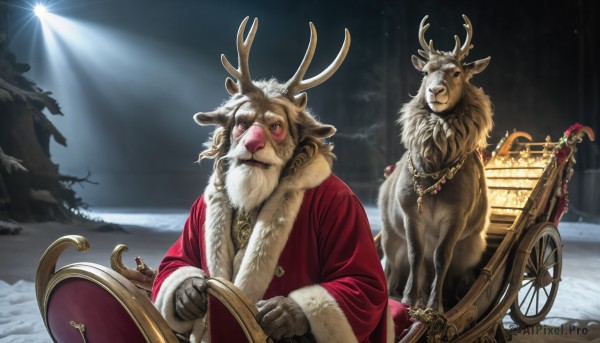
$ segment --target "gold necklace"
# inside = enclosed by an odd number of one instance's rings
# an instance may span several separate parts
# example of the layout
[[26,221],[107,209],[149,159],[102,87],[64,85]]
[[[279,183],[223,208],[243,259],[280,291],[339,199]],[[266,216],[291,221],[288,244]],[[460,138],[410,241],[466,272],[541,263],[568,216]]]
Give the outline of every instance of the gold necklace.
[[[416,170],[413,163],[411,153],[412,152],[408,151],[408,165],[409,169],[412,174],[413,188],[418,195],[417,203],[419,215],[423,212],[423,195],[430,193],[435,196],[441,189],[441,185],[452,179],[464,163],[469,154],[465,154],[458,162],[442,170],[432,173],[423,173]],[[420,184],[418,180],[428,178],[428,177],[437,180],[434,184],[426,188],[421,184]],[[443,173],[443,176],[439,176]]]
[[237,215],[236,222],[233,228],[233,237],[237,246],[241,249],[244,248],[251,235],[253,229],[253,225],[251,224],[252,212],[248,213],[240,209]]

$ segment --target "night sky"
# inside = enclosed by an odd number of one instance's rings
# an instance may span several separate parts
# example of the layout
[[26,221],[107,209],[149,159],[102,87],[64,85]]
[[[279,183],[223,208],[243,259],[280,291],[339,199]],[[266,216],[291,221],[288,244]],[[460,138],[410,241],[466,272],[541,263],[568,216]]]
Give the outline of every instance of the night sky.
[[[464,41],[461,13],[470,17],[474,27],[473,48],[467,61],[492,56],[490,67],[471,81],[491,96],[495,111],[495,127],[489,142],[495,144],[506,130],[517,129],[527,131],[540,141],[549,133],[555,140],[570,125],[578,121],[599,131],[599,25],[600,6],[593,0],[546,2],[509,1],[496,2],[472,1],[252,1],[65,0],[45,3],[51,12],[64,19],[52,25],[54,40],[44,36],[42,23],[31,15],[32,2],[13,1],[9,18],[11,48],[19,60],[32,66],[26,75],[46,91],[51,91],[62,107],[64,118],[48,115],[67,139],[67,148],[52,144],[53,159],[64,175],[85,176],[89,170],[99,185],[88,184],[76,191],[93,207],[188,207],[201,192],[212,169],[212,162],[194,163],[212,129],[195,125],[191,116],[198,111],[210,111],[227,97],[223,82],[228,75],[219,62],[223,52],[232,62],[236,60],[235,35],[244,16],[258,17],[259,26],[249,59],[253,79],[274,77],[283,82],[292,76],[304,55],[309,39],[309,20],[314,23],[318,32],[317,52],[306,77],[316,75],[332,61],[342,44],[344,27],[353,35],[349,55],[337,74],[322,85],[308,91],[309,106],[322,122],[335,125],[339,131],[333,140],[337,157],[333,170],[354,189],[364,202],[373,202],[384,166],[396,162],[403,150],[398,137],[399,129],[394,123],[400,106],[418,91],[421,75],[413,68],[409,57],[418,52],[418,24],[425,14],[430,14],[428,36],[439,50],[452,50],[456,33]],[[578,169],[600,169],[600,150],[597,142],[581,147]]]

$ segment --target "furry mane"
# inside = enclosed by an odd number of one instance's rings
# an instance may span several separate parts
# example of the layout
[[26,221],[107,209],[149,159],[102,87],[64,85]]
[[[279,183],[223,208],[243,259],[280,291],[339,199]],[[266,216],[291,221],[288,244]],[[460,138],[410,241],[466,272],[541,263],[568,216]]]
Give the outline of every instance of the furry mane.
[[424,87],[421,88],[416,96],[402,107],[397,123],[402,126],[401,138],[405,148],[415,153],[419,157],[416,162],[426,171],[431,172],[441,169],[454,162],[464,155],[478,148],[486,147],[488,134],[493,125],[493,115],[491,101],[481,88],[476,87],[467,82],[464,86],[462,98],[450,112],[440,114],[432,113],[424,98]]

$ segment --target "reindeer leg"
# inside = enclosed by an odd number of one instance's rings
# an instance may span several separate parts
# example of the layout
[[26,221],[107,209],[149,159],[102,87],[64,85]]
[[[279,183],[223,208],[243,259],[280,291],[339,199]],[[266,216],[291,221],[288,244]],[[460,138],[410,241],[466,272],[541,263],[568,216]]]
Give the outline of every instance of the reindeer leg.
[[481,232],[463,238],[457,241],[454,250],[462,253],[453,255],[452,261],[449,267],[444,284],[444,303],[448,298],[450,302],[455,302],[465,294],[470,286],[474,281],[476,277],[474,268],[480,261],[486,246],[485,232]]
[[401,220],[400,222],[400,227],[391,229],[384,227],[385,228],[382,232],[382,247],[386,257],[385,264],[385,272],[389,294],[393,296],[401,296],[403,292],[403,288],[406,282],[408,272],[407,249],[406,238],[404,234],[404,227]]
[[425,233],[424,221],[414,210],[412,215],[406,215],[404,219],[404,223],[406,230],[409,267],[409,273],[404,292],[402,302],[414,307],[419,306],[418,300],[419,300],[421,274],[425,272],[424,267]]
[[458,240],[465,228],[467,220],[466,215],[457,214],[454,218],[455,220],[442,227],[440,231],[440,241],[434,252],[434,279],[431,288],[431,292],[428,300],[427,307],[431,308],[441,313],[444,313],[442,297],[442,290],[445,278],[452,259],[455,246]]

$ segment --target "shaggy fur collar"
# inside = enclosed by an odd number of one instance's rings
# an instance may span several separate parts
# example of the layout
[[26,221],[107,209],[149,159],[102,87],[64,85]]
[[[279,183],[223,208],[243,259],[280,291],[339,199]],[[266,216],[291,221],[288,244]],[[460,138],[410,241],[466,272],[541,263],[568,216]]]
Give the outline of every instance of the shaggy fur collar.
[[441,114],[432,113],[424,100],[423,96],[417,96],[403,106],[398,123],[402,125],[402,141],[406,149],[411,150],[417,169],[427,172],[432,172],[442,169],[458,160],[463,156],[479,147],[485,147],[488,134],[493,125],[491,103],[489,97],[480,89],[466,83],[464,90],[463,98],[452,111]]
[[319,185],[331,174],[331,167],[325,156],[319,155],[309,163],[302,167],[292,175],[283,177],[277,187],[266,201],[259,214],[253,231],[246,248],[240,250],[234,255],[234,249],[231,237],[232,210],[225,190],[219,190],[214,187],[214,174],[209,182],[204,194],[207,208],[205,226],[206,256],[210,277],[222,277],[231,281],[247,295],[253,303],[259,301],[263,296],[273,277],[279,257],[286,243],[303,200],[304,191]]

